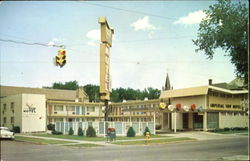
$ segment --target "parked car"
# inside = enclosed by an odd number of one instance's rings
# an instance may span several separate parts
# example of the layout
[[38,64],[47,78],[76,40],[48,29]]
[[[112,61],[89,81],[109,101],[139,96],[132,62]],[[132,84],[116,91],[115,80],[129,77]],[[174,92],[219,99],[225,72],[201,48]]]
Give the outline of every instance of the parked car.
[[15,132],[12,132],[8,129],[10,128],[4,127],[0,127],[0,139],[14,139],[15,138],[14,133]]

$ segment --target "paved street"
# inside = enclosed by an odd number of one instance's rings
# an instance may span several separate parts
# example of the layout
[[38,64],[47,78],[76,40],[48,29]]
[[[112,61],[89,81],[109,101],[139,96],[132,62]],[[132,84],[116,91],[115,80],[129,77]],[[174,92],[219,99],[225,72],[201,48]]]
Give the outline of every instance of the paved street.
[[235,137],[216,139],[218,140],[205,140],[192,142],[176,143],[153,145],[131,146],[111,146],[88,148],[76,148],[54,145],[37,145],[28,143],[12,141],[1,141],[1,157],[3,161],[26,161],[33,160],[38,161],[47,160],[45,161],[51,160],[55,161],[60,160],[126,160],[186,160],[203,160],[228,159],[236,157],[247,160],[248,148],[248,136],[235,136]]

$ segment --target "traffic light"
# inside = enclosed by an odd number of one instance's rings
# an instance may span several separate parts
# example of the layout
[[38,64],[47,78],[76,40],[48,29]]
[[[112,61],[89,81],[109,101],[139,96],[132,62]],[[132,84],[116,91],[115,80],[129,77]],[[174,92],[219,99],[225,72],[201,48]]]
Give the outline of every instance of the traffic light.
[[62,68],[66,63],[66,51],[63,49],[59,49],[58,54],[58,56],[56,56],[56,65],[58,65]]

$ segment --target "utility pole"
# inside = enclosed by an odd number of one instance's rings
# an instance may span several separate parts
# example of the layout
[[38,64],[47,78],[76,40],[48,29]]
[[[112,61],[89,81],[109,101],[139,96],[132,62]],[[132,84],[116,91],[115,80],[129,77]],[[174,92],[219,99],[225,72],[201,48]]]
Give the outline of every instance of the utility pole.
[[[99,21],[98,21],[101,26],[101,35],[100,54],[100,88],[101,100],[105,101],[104,102],[105,110],[105,115],[104,117],[105,121],[108,121],[108,113],[109,111],[108,102],[110,99],[110,93],[112,89],[111,87],[110,72],[110,48],[112,45],[112,36],[114,33],[114,31],[108,24],[106,17],[99,17]],[[106,128],[107,130],[107,126],[105,126]]]

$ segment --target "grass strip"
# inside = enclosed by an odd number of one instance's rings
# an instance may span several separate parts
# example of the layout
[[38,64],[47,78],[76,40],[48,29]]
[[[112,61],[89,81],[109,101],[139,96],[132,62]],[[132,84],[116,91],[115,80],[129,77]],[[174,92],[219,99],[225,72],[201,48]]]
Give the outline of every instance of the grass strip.
[[[173,138],[165,139],[151,140],[150,139],[149,144],[153,144],[164,143],[176,142],[185,141],[195,141],[196,139],[184,137],[182,138]],[[145,145],[146,144],[146,140],[142,140],[138,141],[129,141],[125,142],[127,141],[119,142],[119,141],[114,143],[114,144],[123,145],[143,145],[141,144]]]
[[[116,140],[129,140],[140,139],[144,139],[147,137],[143,136],[139,136],[131,137],[122,136],[118,136],[117,135]],[[168,138],[172,136],[165,136],[155,135],[151,135],[150,138]]]
[[28,142],[32,143],[43,144],[58,144],[71,143],[75,143],[73,142],[67,141],[53,140],[47,139],[33,138],[29,137],[15,136],[15,140],[20,141]]
[[91,144],[68,144],[70,145],[65,145],[63,146],[74,147],[80,147],[78,148],[83,147],[98,147],[103,145]]
[[33,134],[31,135],[38,136],[47,137],[56,138],[69,139],[73,140],[77,140],[92,141],[104,141],[107,139],[103,137],[88,137],[84,136],[68,135],[61,135],[45,134]]

